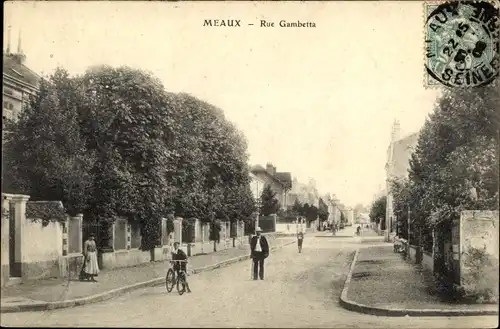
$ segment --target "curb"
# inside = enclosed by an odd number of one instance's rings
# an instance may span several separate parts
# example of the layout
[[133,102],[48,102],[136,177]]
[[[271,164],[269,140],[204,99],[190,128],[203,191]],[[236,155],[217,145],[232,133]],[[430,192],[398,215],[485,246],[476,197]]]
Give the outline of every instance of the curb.
[[[0,313],[15,313],[20,312],[43,311],[80,306],[88,304],[95,303],[111,299],[118,296],[131,291],[147,287],[162,285],[165,279],[164,277],[154,279],[126,286],[101,293],[96,295],[70,300],[54,302],[47,302],[29,303],[1,306]],[[250,255],[244,255],[225,260],[218,263],[191,270],[191,274],[196,274],[209,271],[242,261],[250,258]],[[295,239],[294,241],[286,242],[278,246],[271,247],[270,250],[273,251],[279,249],[296,242]]]
[[499,315],[498,311],[484,310],[456,309],[409,309],[385,308],[366,305],[352,301],[347,298],[348,289],[359,253],[359,249],[357,249],[355,254],[341,294],[339,302],[342,307],[348,310],[360,313],[379,316],[401,317],[408,316],[440,316],[444,317],[459,316],[474,316],[495,315]]

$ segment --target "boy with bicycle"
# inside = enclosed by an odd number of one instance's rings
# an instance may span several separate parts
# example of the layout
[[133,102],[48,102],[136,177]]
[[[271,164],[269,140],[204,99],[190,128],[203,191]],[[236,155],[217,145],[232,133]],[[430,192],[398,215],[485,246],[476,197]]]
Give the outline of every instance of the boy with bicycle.
[[[177,276],[181,274],[180,273],[181,269],[184,273],[184,275],[187,275],[187,266],[188,258],[186,254],[183,250],[179,248],[180,244],[179,242],[175,242],[174,241],[172,253],[171,251],[174,272],[175,272]],[[187,282],[187,280],[185,280],[186,290],[189,294],[191,291]]]

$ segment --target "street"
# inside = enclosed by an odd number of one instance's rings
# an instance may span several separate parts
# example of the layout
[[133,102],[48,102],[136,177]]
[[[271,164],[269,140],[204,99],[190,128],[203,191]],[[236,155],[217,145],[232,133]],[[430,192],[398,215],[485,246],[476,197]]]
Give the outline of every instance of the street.
[[451,328],[496,327],[498,317],[460,317],[444,318],[434,317],[420,318],[408,317],[400,318],[380,317],[350,312],[340,307],[338,302],[349,267],[352,254],[359,245],[345,242],[349,238],[315,238],[309,235],[305,240],[303,254],[298,254],[295,243],[271,255],[266,263],[265,281],[254,281],[250,279],[250,261],[245,261],[224,268],[188,277],[193,293],[179,296],[175,290],[168,294],[163,286],[141,289],[108,301],[79,307],[43,312],[16,313],[2,314],[2,326],[30,326],[151,327],[337,327],[362,328],[370,327],[389,328]]

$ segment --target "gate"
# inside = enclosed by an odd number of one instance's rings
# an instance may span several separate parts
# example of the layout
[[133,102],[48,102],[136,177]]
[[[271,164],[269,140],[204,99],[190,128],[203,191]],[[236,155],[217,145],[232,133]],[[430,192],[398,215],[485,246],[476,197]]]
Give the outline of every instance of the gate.
[[95,240],[97,246],[99,250],[102,246],[103,239],[102,224],[98,222],[83,222],[82,225],[82,249],[83,251],[83,246],[85,242],[89,237],[92,232],[95,236]]

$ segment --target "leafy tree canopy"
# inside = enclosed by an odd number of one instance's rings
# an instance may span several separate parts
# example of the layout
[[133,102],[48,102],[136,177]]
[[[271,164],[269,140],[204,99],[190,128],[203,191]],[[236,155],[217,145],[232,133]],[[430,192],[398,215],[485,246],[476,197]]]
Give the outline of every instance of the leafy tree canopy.
[[279,202],[276,198],[276,194],[272,189],[270,185],[266,185],[263,190],[261,197],[261,214],[265,216],[268,216],[272,214],[276,214],[278,211],[280,207],[279,206]]
[[369,215],[371,221],[377,223],[377,224],[382,220],[384,220],[386,213],[386,200],[387,200],[386,196],[382,196],[373,202]]
[[247,144],[240,131],[224,117],[223,111],[190,95],[167,93],[159,80],[147,72],[126,67],[97,66],[88,69],[83,75],[72,77],[63,69],[57,69],[54,74],[41,81],[39,93],[33,98],[17,122],[8,122],[5,148],[4,191],[29,194],[32,200],[61,200],[69,212],[85,214],[85,220],[113,221],[120,215],[141,224],[143,249],[150,249],[159,243],[161,218],[172,212],[184,218],[198,218],[207,222],[214,216],[226,220],[248,220],[255,207],[249,186]]

